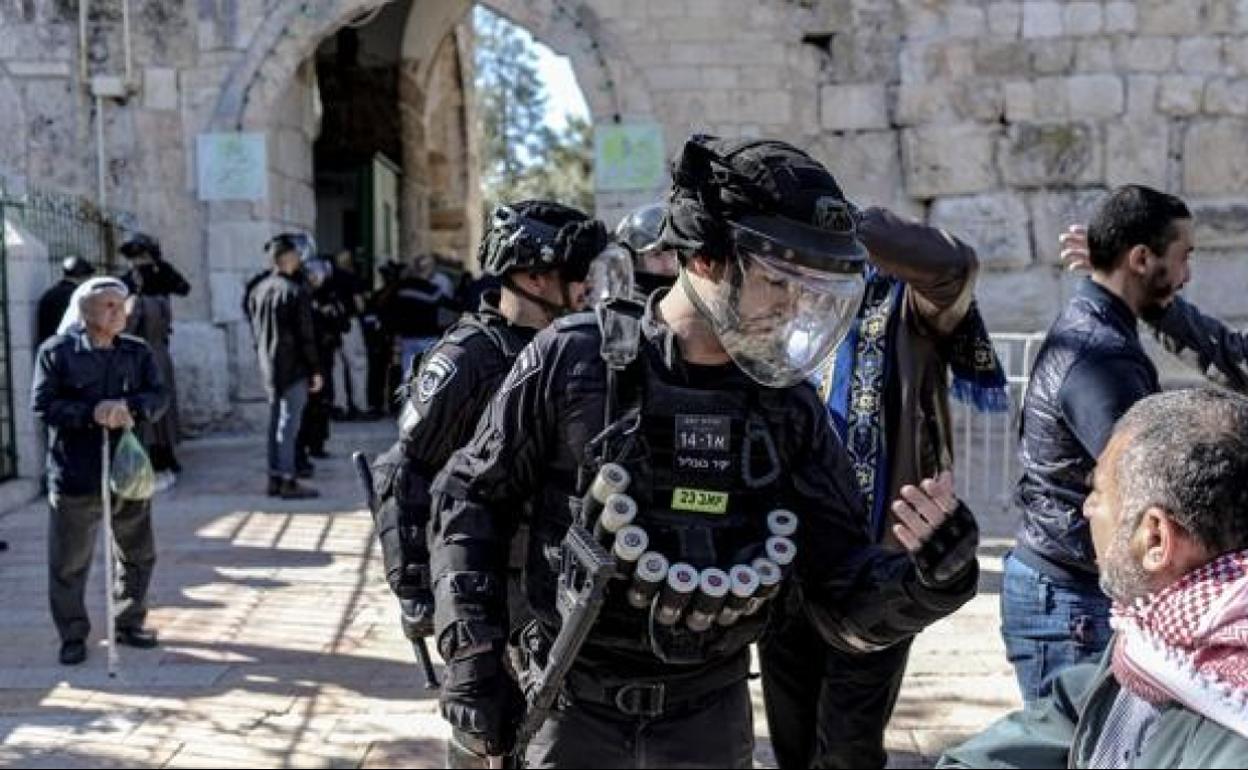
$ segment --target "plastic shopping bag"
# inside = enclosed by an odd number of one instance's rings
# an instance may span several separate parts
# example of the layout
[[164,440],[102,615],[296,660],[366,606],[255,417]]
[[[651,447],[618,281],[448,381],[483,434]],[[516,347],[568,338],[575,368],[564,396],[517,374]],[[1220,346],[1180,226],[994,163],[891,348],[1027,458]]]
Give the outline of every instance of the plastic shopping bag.
[[110,485],[113,492],[121,498],[131,500],[146,500],[151,498],[155,490],[155,474],[152,464],[141,443],[131,430],[127,429],[118,443],[111,462]]

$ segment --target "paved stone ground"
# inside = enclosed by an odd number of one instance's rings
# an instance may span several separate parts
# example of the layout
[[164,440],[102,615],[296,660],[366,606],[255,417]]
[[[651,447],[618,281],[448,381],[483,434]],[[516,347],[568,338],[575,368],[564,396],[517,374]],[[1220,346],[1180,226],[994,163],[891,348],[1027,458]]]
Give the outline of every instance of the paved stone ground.
[[[25,767],[441,767],[445,732],[431,695],[422,690],[382,575],[369,517],[359,505],[348,448],[381,449],[392,428],[379,424],[338,426],[330,460],[320,464],[316,481],[326,496],[310,503],[286,503],[263,496],[263,477],[254,470],[263,453],[258,437],[212,438],[185,444],[180,454],[187,470],[177,488],[156,500],[155,521],[159,552],[150,625],[161,633],[162,647],[149,652],[122,648],[122,672],[116,680],[107,678],[101,637],[103,600],[98,559],[89,594],[96,626],[87,663],[72,670],[56,664],[57,639],[46,606],[45,507],[36,503],[0,519],[0,532],[13,546],[0,560],[0,764]],[[887,738],[894,766],[929,766],[942,749],[1017,705],[1017,693],[997,634],[1000,562],[1009,528],[999,514],[981,509],[986,530],[982,592],[967,608],[921,635],[915,647],[901,701]],[[760,693],[755,689],[759,765],[772,763]]]

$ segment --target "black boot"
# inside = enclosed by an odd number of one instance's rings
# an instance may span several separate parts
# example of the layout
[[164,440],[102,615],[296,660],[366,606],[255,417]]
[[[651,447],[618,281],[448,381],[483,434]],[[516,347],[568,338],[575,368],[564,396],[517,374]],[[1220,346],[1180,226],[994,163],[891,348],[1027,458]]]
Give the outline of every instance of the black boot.
[[282,483],[281,477],[276,475],[270,475],[268,481],[267,495],[271,497],[277,497],[281,495]]
[[283,499],[311,499],[320,497],[319,491],[314,488],[302,485],[297,481],[293,479],[283,479],[281,483],[280,497]]

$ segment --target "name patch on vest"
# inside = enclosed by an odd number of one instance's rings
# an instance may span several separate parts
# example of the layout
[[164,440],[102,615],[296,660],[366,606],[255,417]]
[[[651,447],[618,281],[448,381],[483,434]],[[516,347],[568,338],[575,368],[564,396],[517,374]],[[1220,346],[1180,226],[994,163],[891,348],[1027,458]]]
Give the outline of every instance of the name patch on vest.
[[673,490],[671,506],[672,510],[676,510],[706,514],[726,514],[728,507],[729,493],[716,491],[678,487]]
[[675,415],[674,451],[675,471],[723,473],[731,469],[731,418],[719,415]]

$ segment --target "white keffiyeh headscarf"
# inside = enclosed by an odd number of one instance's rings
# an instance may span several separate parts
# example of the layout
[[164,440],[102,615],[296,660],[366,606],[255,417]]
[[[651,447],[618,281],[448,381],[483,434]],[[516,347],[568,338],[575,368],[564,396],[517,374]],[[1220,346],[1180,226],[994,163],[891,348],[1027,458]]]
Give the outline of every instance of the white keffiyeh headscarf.
[[57,328],[57,334],[79,333],[85,331],[84,308],[86,301],[91,297],[104,292],[113,292],[118,293],[124,298],[129,297],[129,291],[125,284],[120,279],[113,277],[95,277],[85,281],[77,287],[71,296],[69,304]]

